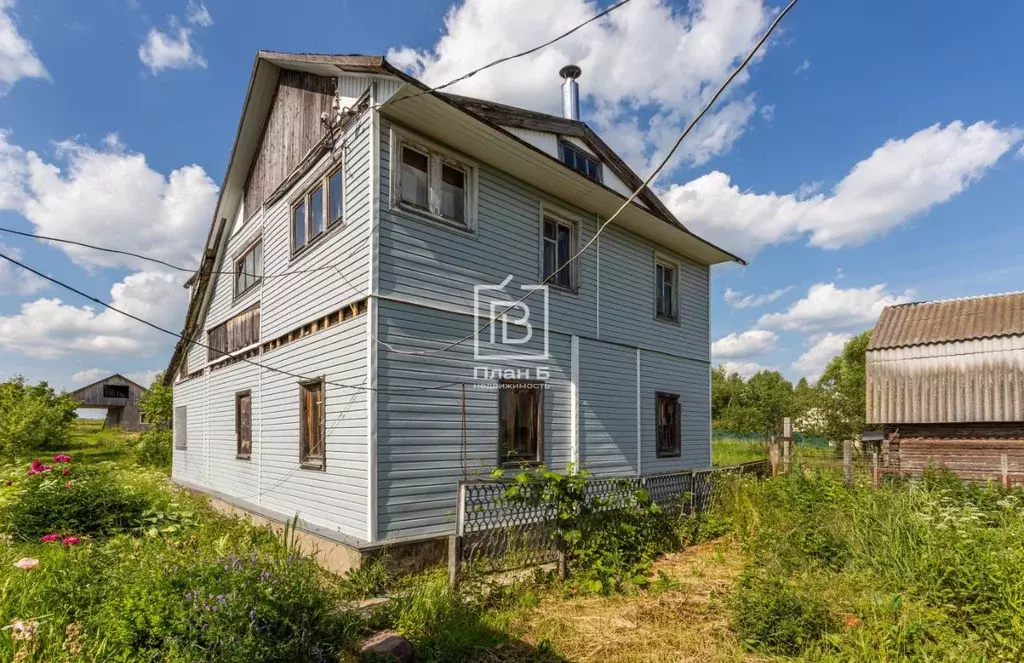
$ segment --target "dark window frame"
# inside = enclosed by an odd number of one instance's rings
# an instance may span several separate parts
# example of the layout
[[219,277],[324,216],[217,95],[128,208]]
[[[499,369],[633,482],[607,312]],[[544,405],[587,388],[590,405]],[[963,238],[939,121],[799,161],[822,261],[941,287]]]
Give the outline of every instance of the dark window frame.
[[[682,454],[681,426],[682,422],[680,403],[680,395],[666,392],[655,392],[655,449],[657,458],[679,458]],[[661,421],[662,410],[661,406],[662,400],[671,400],[674,404],[675,421],[672,432],[673,438],[673,445],[671,449],[664,449],[662,442],[663,427]]]
[[570,246],[568,267],[558,274],[568,273],[569,286],[567,286],[554,280],[547,284],[567,293],[578,294],[580,289],[579,268],[579,260],[570,260],[578,251],[581,225],[578,219],[568,218],[546,209],[541,213],[540,236],[540,273],[541,283],[546,282],[550,275],[547,272],[545,262],[545,248],[549,240],[546,235],[546,224],[550,221],[556,224],[556,237],[554,241],[556,262],[555,269],[559,268],[557,254],[557,236],[558,226],[563,226],[568,228],[570,232]]
[[[298,383],[299,389],[299,462],[301,469],[326,470],[326,381],[324,377],[311,380],[306,380]],[[306,392],[308,388],[314,386],[319,388],[321,402],[319,410],[319,421],[317,426],[322,442],[320,456],[311,456],[306,421]]]
[[[654,314],[656,319],[660,321],[678,324],[680,319],[679,310],[680,295],[679,290],[679,266],[675,262],[656,256],[654,263]],[[663,301],[662,292],[663,281],[659,274],[664,274],[665,270],[671,270],[671,280],[670,285],[672,296],[670,300],[671,310],[668,314],[662,310],[659,304]]]
[[[337,228],[343,227],[346,212],[345,195],[346,175],[344,171],[346,165],[342,162],[327,169],[304,189],[302,194],[294,198],[289,207],[290,260],[294,260],[303,255]],[[341,173],[341,215],[337,218],[332,219],[330,186],[331,178]],[[312,198],[319,188],[323,217],[323,228],[316,236],[312,235],[313,222],[312,213]],[[300,205],[304,206],[303,221],[305,240],[301,246],[296,245],[295,226],[295,212]]]
[[[250,389],[235,392],[235,421],[236,443],[236,459],[241,460],[250,460],[252,448],[252,394]],[[249,432],[249,452],[243,453],[242,448],[241,403],[243,398],[249,398],[249,424],[248,428]]]
[[[544,400],[545,382],[536,380],[503,380],[499,382],[497,407],[498,443],[498,467],[522,467],[537,466],[543,464],[545,456],[544,414],[545,406]],[[507,406],[503,405],[506,394],[518,393],[522,388],[537,394],[537,410],[535,414],[534,430],[536,434],[536,447],[533,459],[515,457],[508,453],[508,446],[506,436],[507,427],[502,416]],[[522,387],[517,390],[516,385],[536,385]]]
[[183,450],[187,450],[187,430],[188,412],[187,405],[174,406],[173,417],[173,443],[174,449]]
[[[130,387],[127,385],[102,384],[103,399],[130,399]],[[123,392],[124,395],[117,395]]]
[[[233,304],[252,291],[262,283],[263,275],[263,263],[264,253],[262,245],[262,235],[252,241],[237,253],[233,261],[234,271],[232,276],[233,280]],[[258,245],[260,248],[260,263],[258,269],[259,277],[242,290],[238,290],[239,274],[239,264],[244,262],[245,258],[256,250]]]
[[[587,153],[587,152],[566,140],[560,138],[559,142],[559,160],[566,166],[590,180],[599,183],[603,183],[603,165],[601,161]],[[581,159],[587,166],[587,170],[582,170],[576,166]],[[593,165],[596,172],[596,177],[591,175],[589,171],[589,165]],[[568,161],[571,154],[572,162]]]

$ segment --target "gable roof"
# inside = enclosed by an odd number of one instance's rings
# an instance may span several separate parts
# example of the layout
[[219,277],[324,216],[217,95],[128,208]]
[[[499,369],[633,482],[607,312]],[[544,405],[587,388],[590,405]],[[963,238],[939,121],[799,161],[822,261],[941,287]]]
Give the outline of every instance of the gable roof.
[[[214,272],[231,211],[238,205],[250,165],[257,151],[272,104],[278,71],[287,69],[327,76],[352,73],[394,77],[417,89],[416,94],[441,100],[505,136],[517,144],[545,157],[578,178],[586,179],[555,158],[515,136],[501,125],[528,128],[551,126],[555,132],[581,138],[631,190],[639,188],[643,182],[613,150],[596,135],[585,123],[487,101],[433,91],[426,85],[392,65],[381,55],[343,55],[257,51],[241,115],[199,268],[185,284],[193,289],[183,330],[164,375],[165,384],[171,384],[180,364],[187,356],[188,347],[199,331],[210,296]],[[717,257],[706,264],[731,261],[747,264],[744,260],[689,231],[646,186],[636,198],[648,207],[635,206],[666,224],[658,233],[682,233],[692,245],[701,247],[705,254]],[[610,192],[606,185],[587,181]],[[613,191],[623,202],[627,198]]]
[[100,384],[108,381],[112,378],[118,378],[136,387],[141,391],[148,391],[146,388],[134,381],[127,378],[120,374],[116,373],[72,391],[70,395],[73,396],[78,393]]
[[876,350],[917,345],[981,339],[1024,334],[1024,291],[994,295],[889,306],[884,309],[873,331],[868,350]]

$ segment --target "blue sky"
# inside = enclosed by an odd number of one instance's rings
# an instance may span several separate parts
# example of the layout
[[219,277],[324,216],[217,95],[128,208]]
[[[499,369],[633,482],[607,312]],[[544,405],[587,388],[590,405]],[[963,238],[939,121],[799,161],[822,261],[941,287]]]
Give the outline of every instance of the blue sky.
[[[754,64],[688,141],[656,188],[684,224],[750,259],[750,266],[714,268],[711,311],[715,359],[743,372],[773,366],[791,378],[816,375],[849,335],[870,327],[885,303],[1020,290],[1024,270],[1017,251],[1024,237],[1023,87],[1018,84],[1024,4],[1006,2],[976,3],[969,12],[953,2],[841,3],[802,0]],[[537,0],[442,2],[268,2],[100,0],[88,3],[0,0],[0,225],[138,251],[193,266],[225,166],[256,49],[381,54],[435,85],[492,59],[532,46],[597,12],[598,4],[575,0],[555,4]],[[558,108],[558,66],[573,61],[582,65],[583,117],[643,175],[781,7],[761,0],[710,0],[700,3],[635,0],[612,16],[547,50],[475,77],[456,91],[551,112]],[[114,371],[144,378],[165,366],[174,340],[86,306],[78,297],[24,277],[5,264],[0,267],[0,378],[16,373],[71,388]],[[179,330],[185,307],[182,275],[155,271],[151,266],[0,235],[0,250],[158,323]]]

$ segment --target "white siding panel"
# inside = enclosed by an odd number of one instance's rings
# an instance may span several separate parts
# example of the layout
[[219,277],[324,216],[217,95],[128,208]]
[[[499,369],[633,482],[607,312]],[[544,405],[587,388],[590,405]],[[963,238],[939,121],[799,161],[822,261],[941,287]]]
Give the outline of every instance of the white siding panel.
[[[685,468],[701,468],[710,466],[710,404],[709,399],[710,381],[709,364],[654,352],[641,352],[641,433],[642,469],[644,474],[653,474],[673,471]],[[656,412],[655,394],[659,391],[680,395],[682,455],[677,458],[656,458]]]
[[[328,383],[325,387],[326,470],[301,469],[299,465],[300,380],[264,369],[262,379],[262,485],[260,505],[283,514],[299,514],[303,520],[365,540],[367,511],[366,428],[366,320],[362,315],[262,356],[261,362],[268,366],[311,377],[324,376]],[[254,418],[254,429],[260,429]]]
[[[472,343],[463,344],[437,355],[421,356],[399,355],[380,346],[378,364],[379,530],[381,538],[451,532],[453,525],[457,483],[460,478],[487,477],[498,462],[498,429],[497,390],[476,387],[473,368],[478,365],[534,370],[539,365],[547,366],[551,374],[544,395],[544,461],[547,466],[564,470],[570,459],[570,337],[552,333],[550,340],[551,357],[548,361],[518,360],[498,362],[476,362]],[[380,301],[380,341],[405,348],[434,349],[472,329],[472,317],[387,301]],[[462,382],[466,384],[466,420],[465,471],[463,475]],[[455,382],[443,389],[431,388]]]
[[186,382],[176,383],[172,389],[175,407],[186,406],[186,449],[173,449],[172,470],[172,478],[200,485],[205,483],[204,430],[205,402],[204,393],[204,378],[198,378]]
[[244,362],[239,362],[209,373],[206,377],[208,384],[206,423],[209,454],[209,477],[206,485],[217,491],[242,497],[254,495],[258,492],[257,483],[258,470],[255,451],[251,460],[240,460],[236,458],[237,440],[235,424],[235,397],[237,392],[249,389],[252,393],[253,433],[253,449],[257,449],[258,419],[259,410],[258,367]]

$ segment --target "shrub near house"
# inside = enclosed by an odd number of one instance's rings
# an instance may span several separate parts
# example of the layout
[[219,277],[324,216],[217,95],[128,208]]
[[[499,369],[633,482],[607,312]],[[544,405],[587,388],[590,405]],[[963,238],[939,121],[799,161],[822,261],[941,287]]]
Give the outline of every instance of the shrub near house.
[[76,404],[64,394],[57,394],[45,381],[31,386],[20,375],[0,384],[0,458],[29,454],[38,449],[59,447],[68,442],[71,424],[76,418]]

